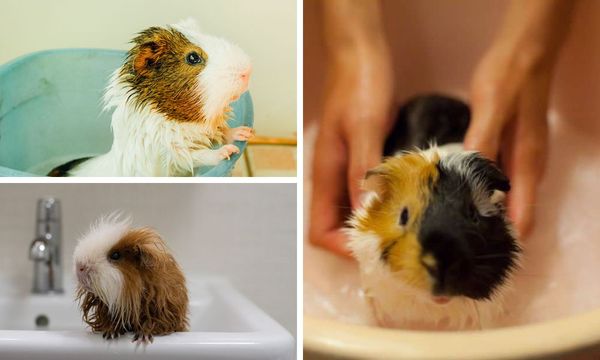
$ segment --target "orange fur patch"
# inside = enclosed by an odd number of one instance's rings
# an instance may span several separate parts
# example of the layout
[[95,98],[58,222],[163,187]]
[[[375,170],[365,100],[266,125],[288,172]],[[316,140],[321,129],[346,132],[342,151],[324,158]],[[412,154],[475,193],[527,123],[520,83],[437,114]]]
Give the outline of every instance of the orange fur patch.
[[[418,241],[417,236],[421,216],[428,203],[433,185],[439,178],[439,173],[436,167],[440,157],[429,158],[419,153],[408,153],[404,155],[388,158],[379,166],[368,173],[371,183],[377,184],[373,189],[379,195],[369,205],[366,209],[366,215],[357,217],[357,229],[364,232],[372,231],[381,239],[380,248],[381,252],[386,258],[391,270],[399,275],[408,283],[419,288],[430,290],[432,285],[426,270],[422,263],[421,247]],[[402,227],[399,222],[400,216],[405,207],[408,211],[408,223]]]

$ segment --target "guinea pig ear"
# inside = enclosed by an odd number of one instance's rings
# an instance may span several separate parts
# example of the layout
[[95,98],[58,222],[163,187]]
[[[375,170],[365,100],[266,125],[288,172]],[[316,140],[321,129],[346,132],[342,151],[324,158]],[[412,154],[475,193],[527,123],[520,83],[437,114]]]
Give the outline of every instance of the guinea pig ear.
[[160,60],[162,56],[166,51],[166,45],[155,41],[149,41],[140,45],[136,54],[133,59],[133,70],[136,75],[143,76],[148,76],[152,74],[153,70],[157,68],[160,64]]
[[134,247],[134,253],[139,262],[140,266],[143,268],[151,268],[160,264],[162,258],[167,252],[164,243],[161,238],[160,235],[150,228],[140,228],[132,231],[137,239],[136,245]]
[[380,166],[370,170],[366,173],[361,185],[362,190],[367,193],[375,193],[378,197],[382,198],[385,194],[387,186],[387,174],[385,170]]
[[511,188],[509,179],[493,161],[492,161],[479,155],[473,160],[472,165],[474,168],[474,173],[477,177],[485,180],[486,188],[490,195],[490,200],[493,205],[504,201],[505,195]]
[[157,263],[157,258],[155,254],[156,249],[152,249],[153,244],[144,244],[142,245],[137,245],[136,250],[137,254],[141,267],[146,269],[154,267]]

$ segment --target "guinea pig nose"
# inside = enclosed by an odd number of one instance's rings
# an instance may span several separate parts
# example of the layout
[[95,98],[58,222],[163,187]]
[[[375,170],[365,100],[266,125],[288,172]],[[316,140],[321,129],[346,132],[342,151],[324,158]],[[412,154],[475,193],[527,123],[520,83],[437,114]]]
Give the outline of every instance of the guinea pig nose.
[[78,273],[86,273],[88,271],[88,267],[85,264],[81,263],[77,263],[76,266]]
[[451,301],[450,297],[446,296],[433,296],[433,298],[432,298],[434,302],[441,305],[446,304]]
[[240,78],[245,81],[248,81],[250,77],[252,70],[251,66],[250,68],[249,66],[248,68],[241,72],[240,74]]

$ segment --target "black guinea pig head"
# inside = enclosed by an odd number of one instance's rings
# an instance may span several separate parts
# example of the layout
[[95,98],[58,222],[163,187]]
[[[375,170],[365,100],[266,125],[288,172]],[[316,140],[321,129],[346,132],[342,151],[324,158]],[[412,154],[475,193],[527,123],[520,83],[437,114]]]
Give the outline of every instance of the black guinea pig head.
[[506,193],[510,190],[509,179],[490,161],[473,152],[465,152],[448,155],[442,158],[438,164],[439,178],[432,185],[431,194],[421,220],[418,236],[421,247],[421,263],[426,269],[432,280],[432,295],[437,296],[465,296],[477,300],[490,299],[494,293],[507,279],[515,267],[520,249],[513,235],[511,225],[506,218],[503,201]]

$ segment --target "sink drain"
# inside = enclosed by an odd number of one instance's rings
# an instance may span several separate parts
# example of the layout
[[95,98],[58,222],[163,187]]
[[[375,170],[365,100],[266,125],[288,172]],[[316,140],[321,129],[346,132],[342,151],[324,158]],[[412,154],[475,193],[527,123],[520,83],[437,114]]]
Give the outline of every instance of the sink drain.
[[47,328],[49,324],[49,318],[45,315],[41,314],[43,315],[38,315],[35,319],[35,321],[36,327],[41,328]]

